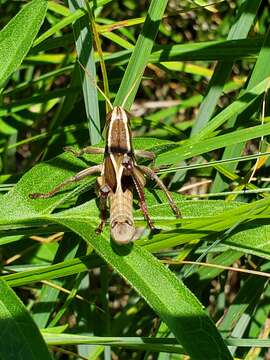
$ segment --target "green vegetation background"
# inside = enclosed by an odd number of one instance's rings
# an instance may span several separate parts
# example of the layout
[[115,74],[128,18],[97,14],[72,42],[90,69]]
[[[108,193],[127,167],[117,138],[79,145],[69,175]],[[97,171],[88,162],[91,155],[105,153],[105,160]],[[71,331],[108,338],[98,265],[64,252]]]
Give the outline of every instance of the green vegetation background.
[[[6,360],[21,359],[187,359],[204,360],[243,359],[248,360],[267,359],[269,345],[269,299],[268,272],[270,265],[269,186],[269,144],[270,124],[268,115],[269,61],[269,2],[265,0],[219,1],[212,3],[202,0],[171,1],[155,0],[147,2],[101,0],[97,1],[69,0],[65,2],[38,0],[24,2],[1,0],[0,61],[0,84],[1,88],[0,131],[1,172],[0,179],[0,218],[2,273],[0,284],[0,357]],[[97,82],[114,104],[121,105],[128,94],[125,108],[131,112],[134,148],[155,151],[160,176],[169,188],[183,215],[180,220],[174,218],[162,193],[149,181],[146,192],[147,204],[154,223],[161,231],[157,234],[144,233],[134,244],[120,247],[111,242],[108,228],[99,237],[94,233],[99,220],[99,212],[93,177],[69,187],[52,198],[33,200],[28,197],[31,192],[45,192],[80,170],[102,161],[102,155],[92,155],[75,158],[72,154],[62,152],[65,145],[80,148],[89,144],[104,145],[102,133],[108,106],[96,87]],[[134,215],[138,227],[146,227],[135,196]]]

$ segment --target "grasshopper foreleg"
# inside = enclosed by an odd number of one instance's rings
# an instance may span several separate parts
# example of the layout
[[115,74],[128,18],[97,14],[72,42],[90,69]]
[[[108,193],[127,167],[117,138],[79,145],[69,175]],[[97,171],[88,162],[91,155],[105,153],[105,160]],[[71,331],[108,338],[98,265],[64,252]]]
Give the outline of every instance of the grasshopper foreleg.
[[104,148],[101,148],[89,146],[87,147],[86,147],[77,151],[70,147],[64,147],[64,151],[72,153],[73,155],[77,157],[81,156],[85,154],[104,154]]
[[72,183],[77,182],[85,178],[86,177],[91,175],[102,171],[102,165],[97,165],[90,167],[79,172],[75,175],[67,179],[58,185],[53,189],[50,191],[46,193],[33,193],[29,194],[29,197],[33,199],[42,198],[47,198],[51,197],[57,193],[67,185],[71,184]]

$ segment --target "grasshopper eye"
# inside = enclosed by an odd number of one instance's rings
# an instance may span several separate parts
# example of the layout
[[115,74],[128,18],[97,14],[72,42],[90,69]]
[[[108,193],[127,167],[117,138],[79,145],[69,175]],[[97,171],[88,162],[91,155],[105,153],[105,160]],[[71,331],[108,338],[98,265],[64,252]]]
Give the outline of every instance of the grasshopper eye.
[[116,226],[118,222],[116,221],[112,221],[111,223],[111,227],[112,229],[116,227],[114,226]]
[[125,223],[130,226],[133,226],[133,222],[130,220],[126,220]]

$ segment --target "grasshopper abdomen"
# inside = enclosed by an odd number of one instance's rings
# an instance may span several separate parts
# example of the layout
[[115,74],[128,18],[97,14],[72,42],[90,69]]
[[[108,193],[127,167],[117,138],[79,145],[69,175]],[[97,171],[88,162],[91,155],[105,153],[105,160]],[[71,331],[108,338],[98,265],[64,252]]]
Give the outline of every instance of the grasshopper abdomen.
[[133,194],[131,189],[128,188],[124,191],[120,190],[113,194],[109,195],[110,209],[110,230],[113,240],[119,244],[126,244],[133,240],[136,231],[135,229],[133,217]]

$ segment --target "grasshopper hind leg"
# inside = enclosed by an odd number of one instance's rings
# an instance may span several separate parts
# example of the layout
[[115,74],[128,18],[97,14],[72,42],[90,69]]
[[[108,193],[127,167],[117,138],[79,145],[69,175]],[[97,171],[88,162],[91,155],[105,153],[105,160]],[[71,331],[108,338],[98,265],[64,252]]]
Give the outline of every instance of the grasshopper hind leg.
[[110,192],[111,191],[108,185],[104,184],[104,180],[103,176],[97,178],[97,184],[99,185],[100,203],[100,213],[101,221],[99,225],[96,229],[95,231],[99,236],[103,230],[106,223],[107,217],[107,199]]
[[101,219],[101,221],[99,225],[95,230],[96,234],[101,234],[106,223],[107,217],[107,200],[109,192],[109,191],[102,189],[100,191],[100,209],[101,215],[100,213]]
[[150,217],[148,212],[147,205],[145,200],[144,189],[145,180],[144,177],[134,164],[133,160],[129,156],[125,156],[123,160],[122,164],[125,170],[126,171],[123,172],[127,174],[127,178],[131,178],[139,197],[139,202],[141,210],[146,221],[151,231],[156,231],[153,222]]
[[146,221],[151,231],[156,231],[156,229],[154,226],[153,222],[150,217],[148,211],[146,203],[145,198],[143,187],[143,186],[140,181],[136,175],[136,173],[134,173],[132,177],[133,179],[134,184],[138,194],[139,198],[140,207]]

